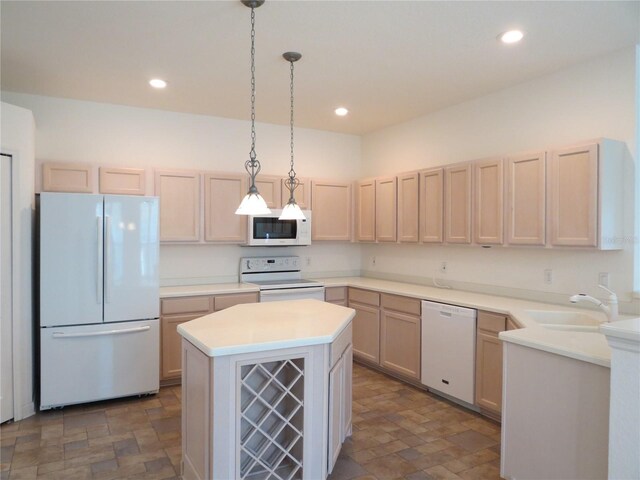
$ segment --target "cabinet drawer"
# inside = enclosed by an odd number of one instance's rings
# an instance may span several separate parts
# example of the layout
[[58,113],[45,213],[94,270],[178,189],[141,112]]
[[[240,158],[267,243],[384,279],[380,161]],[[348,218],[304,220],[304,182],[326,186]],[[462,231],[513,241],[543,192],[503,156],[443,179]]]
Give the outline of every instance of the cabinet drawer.
[[507,317],[505,315],[494,313],[482,311],[478,311],[478,329],[498,333],[504,331],[506,328]]
[[357,302],[363,304],[374,306],[380,306],[380,294],[375,292],[353,288],[349,288],[348,294],[350,302]]
[[192,297],[185,297],[167,298],[161,300],[161,314],[165,315],[178,314],[185,314],[200,313],[205,314],[213,311],[213,300],[211,296],[194,296]]
[[330,368],[332,368],[339,359],[347,347],[352,341],[352,323],[350,323],[339,335],[331,344],[330,361]]
[[325,301],[330,302],[338,302],[346,300],[346,287],[330,287],[325,289]]
[[417,299],[389,294],[382,294],[381,297],[382,308],[389,310],[393,310],[406,313],[412,315],[420,316],[421,310],[421,301]]
[[251,303],[258,303],[258,292],[252,292],[250,293],[234,294],[214,296],[214,311],[219,311],[230,307],[238,304]]

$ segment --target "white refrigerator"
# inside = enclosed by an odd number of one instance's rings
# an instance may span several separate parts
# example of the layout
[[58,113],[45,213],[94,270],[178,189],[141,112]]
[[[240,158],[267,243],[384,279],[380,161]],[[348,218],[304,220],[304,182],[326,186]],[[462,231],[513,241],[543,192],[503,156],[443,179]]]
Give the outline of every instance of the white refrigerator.
[[159,232],[158,198],[152,197],[55,193],[41,193],[39,197],[39,248],[40,376],[40,409],[133,395],[157,392],[159,388]]

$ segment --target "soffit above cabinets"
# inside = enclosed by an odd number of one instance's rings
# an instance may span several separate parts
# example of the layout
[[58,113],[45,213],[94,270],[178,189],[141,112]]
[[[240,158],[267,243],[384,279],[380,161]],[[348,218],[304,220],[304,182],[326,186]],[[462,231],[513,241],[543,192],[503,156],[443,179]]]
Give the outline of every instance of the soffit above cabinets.
[[[414,118],[636,44],[639,38],[640,2],[523,2],[337,1],[269,1],[256,12],[256,72],[258,84],[257,121],[288,125],[288,69],[280,54],[293,48],[305,54],[296,72],[296,126],[354,134],[361,134]],[[249,120],[249,11],[238,1],[92,2],[2,1],[1,54],[2,90]],[[514,27],[525,30],[521,44],[506,46],[497,41],[497,35]],[[165,79],[169,86],[161,91],[150,88],[147,81],[157,77]],[[346,117],[337,117],[333,110],[342,105],[351,111]]]

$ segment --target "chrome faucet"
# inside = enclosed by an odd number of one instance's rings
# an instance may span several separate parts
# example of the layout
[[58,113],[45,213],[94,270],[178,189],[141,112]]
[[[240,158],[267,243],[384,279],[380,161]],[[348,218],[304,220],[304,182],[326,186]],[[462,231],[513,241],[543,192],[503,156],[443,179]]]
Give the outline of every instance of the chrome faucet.
[[610,322],[617,320],[618,316],[618,299],[616,294],[602,285],[597,285],[609,293],[609,299],[608,297],[609,305],[607,306],[601,301],[595,298],[585,294],[576,294],[570,297],[570,303],[577,303],[581,301],[587,301],[595,304],[603,310],[607,317],[607,321]]

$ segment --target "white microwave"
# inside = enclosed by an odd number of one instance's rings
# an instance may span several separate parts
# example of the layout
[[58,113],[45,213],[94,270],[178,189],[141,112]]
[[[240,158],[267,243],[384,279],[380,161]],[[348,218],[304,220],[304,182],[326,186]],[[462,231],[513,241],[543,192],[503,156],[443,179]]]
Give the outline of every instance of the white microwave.
[[281,220],[278,218],[283,211],[280,209],[272,209],[271,214],[248,216],[247,246],[299,246],[311,244],[311,211],[307,210],[303,210],[306,219],[302,220]]

